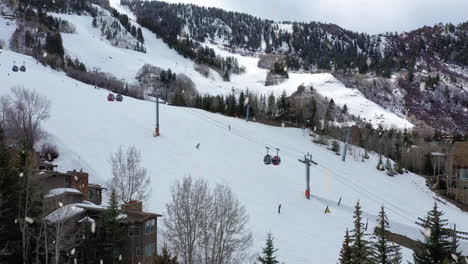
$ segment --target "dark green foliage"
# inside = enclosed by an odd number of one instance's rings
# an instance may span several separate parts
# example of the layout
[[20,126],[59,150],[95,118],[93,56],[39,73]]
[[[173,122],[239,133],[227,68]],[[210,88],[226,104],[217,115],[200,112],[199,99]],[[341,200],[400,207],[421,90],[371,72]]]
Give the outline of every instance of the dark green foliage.
[[[140,27],[136,28],[135,26],[131,24],[130,20],[126,14],[122,14],[117,11],[118,10],[112,9],[111,13],[113,17],[117,18],[119,21],[130,34],[139,41],[139,42],[144,43],[144,39],[141,28]],[[94,19],[93,22],[94,24]]]
[[340,153],[340,145],[337,141],[333,141],[332,144],[332,151],[338,154]]
[[103,258],[105,263],[117,263],[119,256],[123,251],[123,239],[125,235],[123,226],[118,219],[118,217],[121,213],[119,209],[115,191],[111,189],[111,195],[109,204],[109,208],[106,210],[102,224],[98,231],[99,233],[100,231],[98,244],[100,245],[97,254]]
[[352,243],[352,263],[357,263],[364,264],[371,263],[370,260],[372,252],[371,248],[370,243],[366,238],[368,236],[365,232],[365,228],[364,224],[362,220],[362,212],[361,207],[358,201],[355,207],[353,219],[354,217],[354,228],[352,231],[351,239]]
[[164,247],[162,251],[162,254],[156,257],[154,261],[154,264],[178,264],[177,257],[177,256],[172,257],[172,256],[167,247]]
[[387,217],[383,206],[378,216],[378,230],[376,230],[375,239],[372,243],[372,247],[373,251],[372,255],[372,259],[375,263],[384,264],[401,264],[401,258],[400,247],[390,242],[387,237],[387,232],[389,228],[389,225]]
[[272,69],[270,71],[271,73],[280,75],[286,78],[289,78],[288,71],[287,73],[286,66],[287,66],[286,63],[276,62],[275,62]]
[[268,233],[266,242],[266,246],[262,251],[263,254],[257,258],[258,261],[263,264],[276,264],[280,262],[277,260],[275,255],[274,255],[277,250],[277,249],[274,248],[273,241],[274,240],[271,233]]
[[383,155],[379,154],[379,161],[377,165],[377,169],[381,171],[384,171],[385,169],[385,167],[382,160],[382,156]]
[[46,40],[45,49],[48,53],[55,54],[63,58],[64,54],[64,49],[61,36],[59,32],[52,32],[47,34]]
[[339,262],[341,264],[352,264],[352,257],[351,240],[350,238],[348,229],[347,229],[345,234],[345,238],[342,245],[342,250],[341,248]]
[[278,110],[280,119],[283,121],[287,120],[287,119],[289,116],[289,107],[290,105],[287,99],[286,93],[284,90],[281,95],[276,104],[277,110]]
[[412,70],[410,70],[409,72],[408,70],[407,79],[411,84],[413,82],[414,78],[414,74]]
[[326,133],[329,127],[329,122],[334,120],[334,114],[335,104],[333,99],[330,99],[329,103],[326,110],[324,118],[324,130]]
[[457,250],[458,245],[456,241],[457,236],[455,232],[448,228],[448,220],[442,218],[444,213],[438,209],[437,203],[434,203],[434,207],[428,213],[425,219],[419,218],[417,224],[424,229],[423,234],[425,236],[425,240],[421,244],[420,248],[413,255],[416,264],[440,264],[447,260],[451,260],[451,254],[459,255]]
[[6,147],[3,143],[3,133],[0,127],[0,155],[0,235],[0,249],[6,247],[8,254],[5,256],[0,256],[0,263],[17,263],[22,259],[21,250],[21,232],[15,220],[17,218],[19,209],[20,185],[20,179],[18,176],[19,172],[17,170],[15,162],[15,158],[12,152],[8,151]]

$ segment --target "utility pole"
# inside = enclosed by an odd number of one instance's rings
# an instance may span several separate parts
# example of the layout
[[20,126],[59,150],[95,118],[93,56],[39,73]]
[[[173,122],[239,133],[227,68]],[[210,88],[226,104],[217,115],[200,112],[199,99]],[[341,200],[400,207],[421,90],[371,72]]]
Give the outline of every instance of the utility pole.
[[351,132],[351,128],[349,128],[348,130],[347,128],[346,136],[345,145],[343,151],[342,160],[344,163],[346,159],[347,149],[349,143]]
[[248,123],[249,119],[250,113],[250,108],[249,97],[247,97],[245,101],[246,113],[246,120]]
[[156,137],[160,136],[159,123],[159,92],[154,91],[154,94],[149,95],[156,98],[155,106],[156,104],[156,125],[155,130],[153,134],[154,137]]
[[304,160],[300,160],[300,158],[298,161],[305,164],[306,166],[306,188],[305,195],[307,199],[310,199],[310,167],[312,164],[317,165],[319,165],[314,161],[312,159],[312,155],[308,154],[304,156]]
[[156,120],[155,137],[156,137],[160,135],[159,130],[159,94],[156,94]]
[[166,83],[165,86],[165,99],[167,105],[168,103],[168,89],[169,83]]

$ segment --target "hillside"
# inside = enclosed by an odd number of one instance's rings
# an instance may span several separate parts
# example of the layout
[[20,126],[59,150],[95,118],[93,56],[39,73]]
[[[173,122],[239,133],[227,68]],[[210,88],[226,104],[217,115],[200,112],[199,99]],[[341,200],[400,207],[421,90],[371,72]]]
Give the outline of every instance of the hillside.
[[[134,145],[141,150],[144,164],[151,176],[152,195],[146,206],[148,210],[164,213],[165,204],[170,198],[170,184],[186,175],[205,178],[211,183],[221,182],[230,185],[250,214],[250,226],[254,236],[254,252],[258,252],[262,245],[266,233],[272,231],[277,240],[279,258],[286,263],[336,263],[345,228],[351,227],[353,206],[359,199],[369,222],[369,228],[374,228],[381,204],[386,206],[393,231],[420,239],[421,232],[414,222],[418,216],[424,216],[426,211],[433,205],[435,195],[425,185],[424,179],[412,173],[389,177],[375,169],[378,157],[374,154],[364,163],[358,158],[359,148],[354,147],[344,164],[337,155],[322,146],[313,143],[307,132],[302,129],[273,127],[222,116],[199,110],[161,105],[161,137],[152,137],[154,122],[154,103],[125,97],[123,103],[106,102],[107,91],[77,82],[64,74],[36,64],[32,58],[3,50],[0,54],[0,77],[3,81],[0,91],[0,95],[8,94],[10,87],[24,86],[47,96],[52,104],[51,118],[43,125],[49,134],[49,140],[57,144],[61,155],[58,162],[60,170],[84,168],[99,183],[105,183],[110,177],[109,155],[121,145]],[[304,166],[296,160],[309,151],[319,165],[311,170],[311,200],[304,199]],[[439,205],[452,224],[456,223],[459,230],[468,230],[468,215],[448,203]],[[283,160],[280,167],[265,166],[263,162],[264,146],[278,147]],[[12,73],[10,68],[2,65],[9,65],[13,61],[25,61],[28,68],[25,73]],[[280,202],[283,206],[282,214],[278,216],[276,209]],[[330,207],[332,214],[323,214],[326,205]],[[462,242],[461,247],[468,254],[468,244]],[[411,252],[404,250],[405,258],[409,260]],[[341,206],[336,206],[342,196]],[[200,150],[194,149],[200,142]]]
[[153,33],[146,29],[142,29],[146,47],[146,53],[127,50],[112,46],[102,37],[99,30],[91,27],[92,20],[90,16],[67,15],[61,14],[51,14],[69,22],[76,27],[76,33],[62,34],[66,54],[83,62],[89,69],[112,73],[117,78],[129,83],[136,82],[135,78],[141,67],[146,64],[154,65],[165,69],[169,68],[176,73],[188,76],[195,84],[198,91],[203,94],[216,95],[220,94],[227,95],[234,92],[237,94],[241,91],[246,89],[254,93],[267,95],[271,93],[279,96],[284,90],[288,96],[295,92],[300,85],[312,86],[324,97],[333,98],[340,107],[347,103],[350,114],[358,116],[376,127],[380,124],[388,128],[395,127],[400,129],[411,128],[412,124],[406,120],[401,112],[396,114],[365,98],[363,94],[356,89],[349,89],[330,74],[313,74],[297,72],[289,74],[289,79],[280,84],[272,86],[263,86],[268,71],[257,66],[259,58],[230,53],[220,49],[216,45],[204,44],[214,49],[218,55],[236,57],[240,64],[246,68],[246,72],[242,74],[232,74],[230,82],[224,82],[216,71],[210,70],[210,77],[206,78],[194,69],[195,63],[188,59],[184,58],[168,47],[162,40],[155,37]]
[[[136,1],[122,1],[135,12],[137,20],[140,24],[152,30],[170,46],[176,49],[182,54],[190,54],[189,50],[197,50],[196,46],[186,39],[213,44],[228,50],[244,53],[283,55],[285,63],[290,71],[302,70],[311,72],[324,71],[345,75],[347,79],[365,79],[370,77],[378,81],[389,83],[390,91],[381,86],[374,85],[372,93],[366,93],[366,98],[395,112],[404,113],[412,117],[413,122],[422,121],[433,128],[451,133],[463,133],[467,132],[468,110],[468,30],[467,23],[428,26],[408,32],[372,35],[346,30],[338,25],[321,23],[277,22],[241,13],[225,11],[221,9],[199,7],[195,5],[173,4],[157,1],[144,2]],[[398,101],[391,98],[396,94],[402,94],[402,100]],[[364,93],[363,84],[359,84],[353,87]]]

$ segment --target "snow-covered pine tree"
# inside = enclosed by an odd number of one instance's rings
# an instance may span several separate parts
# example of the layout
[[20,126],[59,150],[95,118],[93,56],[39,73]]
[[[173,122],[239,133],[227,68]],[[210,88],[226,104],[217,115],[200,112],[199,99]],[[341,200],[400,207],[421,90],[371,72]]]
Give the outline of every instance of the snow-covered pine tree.
[[422,242],[419,249],[414,252],[414,260],[416,264],[431,264],[454,263],[449,261],[453,261],[452,254],[459,255],[457,251],[458,243],[453,243],[454,231],[448,228],[448,220],[442,218],[443,212],[438,209],[437,203],[434,203],[434,207],[429,211],[425,219],[419,218],[417,224],[424,229],[423,233],[425,237],[425,241]]
[[262,251],[263,255],[258,257],[257,259],[260,263],[265,264],[275,264],[279,263],[279,262],[274,255],[274,253],[278,250],[274,248],[273,241],[274,239],[271,233],[268,233],[266,242],[266,246]]
[[387,158],[385,167],[387,175],[390,176],[394,176],[395,174],[394,169],[393,171],[393,166],[391,164],[389,159]]
[[384,264],[401,264],[401,255],[399,246],[388,241],[387,232],[389,228],[389,224],[383,205],[378,216],[378,231],[377,229],[374,236],[375,240],[372,243],[372,247],[373,251],[372,255],[372,259],[375,263]]
[[377,169],[381,171],[385,170],[383,163],[381,154],[379,154],[379,161],[377,167]]
[[350,238],[348,229],[346,229],[345,238],[342,245],[342,250],[341,248],[339,262],[341,264],[352,264],[352,257],[351,240]]
[[362,221],[362,210],[359,201],[358,201],[355,207],[354,216],[353,215],[354,221],[354,228],[352,231],[351,239],[352,243],[352,263],[357,263],[364,264],[371,263],[370,259],[372,251],[370,246],[370,242],[366,238],[367,234],[364,233],[365,231],[364,223]]

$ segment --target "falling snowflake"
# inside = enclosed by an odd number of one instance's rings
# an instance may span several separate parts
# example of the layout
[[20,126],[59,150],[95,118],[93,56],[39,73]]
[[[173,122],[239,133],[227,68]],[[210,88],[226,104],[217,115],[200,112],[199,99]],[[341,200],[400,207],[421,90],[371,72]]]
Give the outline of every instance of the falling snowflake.
[[451,255],[452,259],[454,259],[457,263],[458,261],[458,256],[452,253]]
[[72,257],[75,253],[75,248],[74,248],[70,251],[70,255],[72,255]]
[[78,177],[75,175],[74,177],[75,181],[78,181]]
[[92,222],[91,225],[91,232],[94,233],[95,233],[95,227],[96,229],[95,222]]
[[420,90],[423,91],[424,91],[426,87],[426,83],[425,82],[421,82],[420,85]]
[[103,260],[101,258],[100,263],[101,264],[103,264]]
[[431,236],[431,229],[430,228],[426,228],[424,232],[424,236],[428,238]]
[[63,207],[63,203],[62,202],[58,202],[59,207]]
[[24,173],[22,172],[20,172],[19,175],[20,178],[24,176]]
[[245,35],[244,38],[244,42],[246,42],[246,44],[249,40],[249,39],[247,35]]
[[119,261],[123,260],[122,259],[122,255],[119,255]]
[[30,224],[33,224],[34,222],[35,221],[31,218],[26,216],[25,219],[26,222]]

